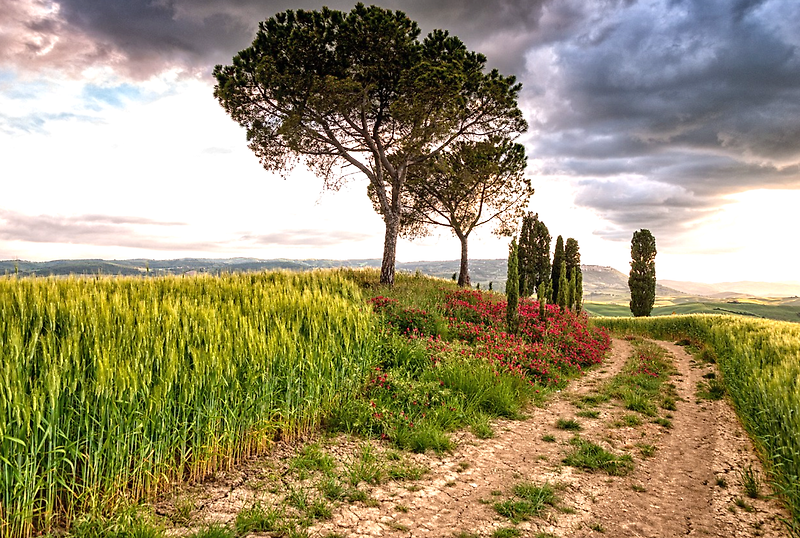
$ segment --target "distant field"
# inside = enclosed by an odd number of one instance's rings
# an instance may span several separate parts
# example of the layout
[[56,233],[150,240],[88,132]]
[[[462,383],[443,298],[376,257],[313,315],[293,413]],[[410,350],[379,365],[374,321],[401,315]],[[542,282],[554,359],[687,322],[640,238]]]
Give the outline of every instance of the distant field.
[[[742,299],[735,302],[708,302],[704,301],[690,302],[680,302],[683,298],[659,298],[652,312],[652,316],[665,316],[675,314],[732,314],[746,317],[770,319],[784,321],[800,322],[800,299]],[[593,316],[614,317],[632,317],[628,305],[590,302],[585,302],[583,308]]]

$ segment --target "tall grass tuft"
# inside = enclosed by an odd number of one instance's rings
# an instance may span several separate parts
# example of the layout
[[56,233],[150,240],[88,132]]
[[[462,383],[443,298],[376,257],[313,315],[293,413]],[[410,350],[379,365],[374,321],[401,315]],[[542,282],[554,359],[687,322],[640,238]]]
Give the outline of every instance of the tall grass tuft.
[[356,284],[337,273],[300,273],[276,272],[215,277],[115,278],[0,278],[0,536],[28,536],[57,524],[68,526],[80,512],[106,512],[123,502],[147,497],[186,479],[199,479],[242,458],[265,450],[276,436],[295,437],[315,427],[332,410],[364,383],[374,359],[373,323]]
[[657,338],[678,340],[683,339],[705,347],[704,356],[714,357],[722,374],[722,381],[743,423],[769,459],[767,465],[775,486],[786,500],[792,513],[794,528],[800,532],[800,421],[800,324],[765,320],[754,320],[731,316],[711,315],[689,315],[634,319],[610,318],[595,318],[593,322],[614,331],[644,334]]

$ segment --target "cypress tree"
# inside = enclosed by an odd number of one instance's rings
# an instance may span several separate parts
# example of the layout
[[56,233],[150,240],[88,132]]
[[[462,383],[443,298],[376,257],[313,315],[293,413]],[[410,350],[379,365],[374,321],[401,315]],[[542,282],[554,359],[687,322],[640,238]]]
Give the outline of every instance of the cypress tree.
[[568,303],[570,309],[574,309],[580,311],[578,304],[578,287],[581,286],[580,295],[582,300],[582,274],[579,247],[577,240],[573,238],[567,238],[565,245],[565,257],[567,274],[567,278],[571,285],[575,287],[570,289],[573,293],[569,298]]
[[582,270],[579,268],[576,272],[575,298],[575,303],[574,308],[576,312],[580,313],[582,310],[583,284],[582,277]]
[[546,308],[545,310],[547,300],[546,297],[547,290],[544,283],[540,283],[537,292],[537,296],[539,303],[539,320],[545,320],[546,312]]
[[507,311],[506,315],[507,327],[508,332],[512,334],[516,333],[517,324],[519,292],[518,267],[518,247],[516,238],[514,238],[509,246],[509,250],[506,288],[507,302]]
[[550,245],[551,239],[547,226],[537,218],[534,223],[533,237],[534,251],[534,278],[536,290],[541,283],[549,284],[551,277]]
[[[575,299],[576,295],[576,276],[577,272],[573,270],[572,274],[568,280],[567,303],[567,308],[571,310],[574,308]],[[569,271],[566,272],[569,273]]]
[[559,274],[558,289],[556,298],[556,302],[561,309],[566,309],[567,305],[568,283],[566,273],[566,265],[564,260],[562,259],[560,266]]
[[521,297],[526,297],[532,294],[535,289],[533,272],[534,264],[533,239],[533,222],[538,217],[529,212],[523,217],[522,225],[519,237],[518,252],[519,292]]
[[549,282],[551,277],[550,246],[551,237],[546,225],[538,219],[538,214],[528,213],[523,219],[522,229],[519,241],[519,262],[520,296],[530,296],[537,292],[539,285],[543,282]]
[[564,251],[564,257],[566,262],[567,278],[571,278],[576,269],[580,270],[580,256],[578,242],[573,238],[568,238],[566,241]]
[[656,247],[655,239],[649,230],[643,229],[634,232],[631,244],[631,269],[628,282],[631,294],[630,309],[635,317],[650,316],[655,300],[656,282],[655,265]]
[[552,264],[551,282],[552,284],[552,293],[550,297],[551,302],[558,303],[558,297],[560,285],[560,280],[562,268],[562,262],[565,262],[565,254],[563,238],[559,235],[557,238]]

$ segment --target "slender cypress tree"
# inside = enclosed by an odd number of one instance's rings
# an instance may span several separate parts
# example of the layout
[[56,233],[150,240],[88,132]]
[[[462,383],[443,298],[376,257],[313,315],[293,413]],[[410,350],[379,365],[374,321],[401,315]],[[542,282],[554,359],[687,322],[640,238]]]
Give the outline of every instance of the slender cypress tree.
[[562,262],[565,262],[565,257],[564,242],[562,237],[560,234],[557,238],[552,264],[551,282],[552,284],[552,294],[550,298],[552,302],[558,303],[558,296],[559,292]]
[[568,285],[565,262],[562,258],[560,265],[558,287],[556,302],[561,309],[566,309],[567,305]]
[[634,316],[638,317],[650,315],[655,301],[656,289],[655,258],[657,253],[655,239],[649,230],[643,229],[634,232],[631,244],[631,269],[628,282],[631,294],[630,309]]
[[519,290],[518,267],[518,245],[515,237],[509,246],[506,290],[507,300],[507,311],[506,315],[507,327],[508,332],[512,334],[516,333],[517,325]]
[[539,304],[539,320],[545,320],[546,312],[546,308],[547,298],[546,300],[547,289],[544,283],[540,283],[537,292],[537,296]]
[[573,238],[568,238],[565,244],[564,255],[566,263],[567,277],[569,280],[576,268],[580,271],[580,256],[578,242]]
[[[579,282],[582,287],[582,272],[580,262],[580,257],[579,246],[577,240],[573,238],[567,238],[565,245],[565,257],[568,283],[570,283],[570,290],[572,293],[568,298],[569,308],[579,312],[581,310],[577,305],[578,290]],[[582,288],[579,294],[582,296]]]
[[547,226],[538,219],[538,214],[528,213],[523,219],[519,242],[519,262],[520,296],[524,297],[532,295],[537,292],[540,284],[549,282],[551,277],[550,248],[551,237]]
[[539,216],[529,212],[523,217],[521,230],[519,238],[518,253],[519,291],[521,297],[526,297],[533,294],[536,289],[534,271],[535,258],[534,247],[534,223]]
[[[573,271],[571,275],[568,280],[567,303],[567,308],[571,310],[574,308],[575,299],[576,295],[576,279],[577,271]],[[566,272],[569,274],[569,271]]]
[[534,223],[533,237],[534,245],[534,281],[536,289],[544,282],[548,286],[551,279],[551,270],[550,251],[551,237],[548,228],[542,221],[538,220],[538,213],[537,218]]

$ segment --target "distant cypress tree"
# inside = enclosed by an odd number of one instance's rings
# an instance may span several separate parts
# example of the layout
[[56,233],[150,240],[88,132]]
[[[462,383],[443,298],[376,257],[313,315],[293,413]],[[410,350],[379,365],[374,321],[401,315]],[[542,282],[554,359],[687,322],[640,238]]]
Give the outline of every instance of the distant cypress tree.
[[512,334],[516,333],[517,325],[519,291],[518,266],[518,247],[516,238],[514,238],[509,246],[509,252],[507,268],[507,281],[506,285],[507,307],[506,319],[508,332]]
[[562,259],[560,266],[558,285],[557,298],[556,302],[561,309],[566,309],[567,306],[568,284],[566,273],[566,262]]
[[537,296],[539,303],[539,320],[545,320],[546,318],[547,288],[543,282],[539,284],[537,292]]
[[657,253],[655,239],[649,230],[643,229],[634,232],[631,244],[631,269],[628,282],[631,294],[630,309],[634,316],[638,317],[650,315],[655,301],[656,289],[655,258]]
[[552,271],[551,275],[552,291],[550,298],[551,302],[558,303],[558,296],[559,292],[562,262],[565,262],[565,254],[563,238],[560,234],[556,239],[556,244],[552,262]]
[[538,215],[528,212],[523,218],[519,239],[518,252],[519,292],[521,297],[526,297],[532,294],[536,288],[534,284],[535,279],[534,272],[534,222],[538,219]]
[[[568,309],[572,310],[574,307],[576,292],[576,277],[577,271],[573,271],[571,275],[568,280],[567,293],[567,298],[566,303]],[[569,274],[569,271],[566,272]]]
[[551,270],[550,251],[551,237],[547,226],[537,218],[534,224],[534,281],[536,290],[542,282],[549,286],[551,278]]
[[576,268],[580,271],[580,256],[578,242],[573,238],[568,238],[565,244],[564,255],[566,263],[567,277],[569,280]]
[[520,234],[519,251],[520,296],[530,296],[537,292],[539,285],[543,282],[549,282],[551,277],[550,250],[551,237],[547,226],[538,219],[538,214],[528,213],[523,219],[522,230]]
[[583,285],[582,274],[582,270],[579,269],[576,273],[575,297],[574,310],[579,313],[582,311]]
[[[565,257],[567,274],[567,278],[570,283],[572,295],[569,296],[568,300],[569,308],[577,311],[581,311],[577,304],[578,290],[579,284],[582,288],[582,274],[579,247],[577,240],[573,238],[567,238],[565,245]],[[580,293],[582,300],[582,290],[581,288]]]

